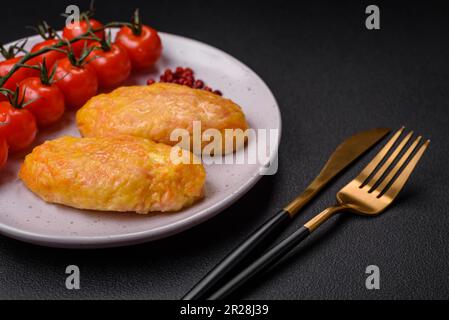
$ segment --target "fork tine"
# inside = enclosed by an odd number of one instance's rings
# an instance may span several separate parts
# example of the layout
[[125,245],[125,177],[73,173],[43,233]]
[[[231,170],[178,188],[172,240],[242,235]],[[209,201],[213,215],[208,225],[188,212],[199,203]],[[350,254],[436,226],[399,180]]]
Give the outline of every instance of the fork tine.
[[407,181],[417,164],[427,148],[431,140],[427,140],[418,150],[416,153],[400,174],[387,191],[382,197],[387,197],[393,200],[399,193]]
[[387,160],[376,173],[367,183],[366,186],[368,190],[371,190],[376,183],[391,166],[402,150],[408,142],[412,136],[413,135],[413,131],[411,131],[400,143],[398,146],[389,157]]
[[393,136],[386,144],[376,155],[373,159],[362,171],[356,178],[356,180],[360,181],[362,185],[379,164],[386,155],[388,152],[405,129],[403,126],[402,128],[397,131]]
[[381,184],[373,191],[373,195],[377,196],[383,192],[384,190],[392,180],[405,163],[412,153],[416,148],[422,139],[422,136],[419,136],[412,144],[403,155],[396,165],[394,167],[383,180]]

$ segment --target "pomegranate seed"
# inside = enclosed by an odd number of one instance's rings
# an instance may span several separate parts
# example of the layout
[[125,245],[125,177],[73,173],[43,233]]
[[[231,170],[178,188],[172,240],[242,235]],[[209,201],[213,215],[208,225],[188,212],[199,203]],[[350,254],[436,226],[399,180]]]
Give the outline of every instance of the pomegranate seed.
[[[164,70],[164,73],[160,77],[160,82],[164,82],[173,83],[186,86],[197,89],[202,89],[206,91],[211,92],[217,95],[222,96],[222,92],[219,90],[215,90],[210,87],[205,85],[204,81],[200,80],[201,79],[196,80],[194,76],[194,71],[188,67],[184,68],[179,66],[174,69],[174,71],[168,68]],[[150,85],[156,82],[154,79],[148,79],[146,84]]]
[[196,80],[194,84],[194,88],[201,89],[204,87],[204,82],[201,80]]
[[187,77],[193,77],[193,73],[191,72],[185,71],[182,73],[182,77],[186,78]]

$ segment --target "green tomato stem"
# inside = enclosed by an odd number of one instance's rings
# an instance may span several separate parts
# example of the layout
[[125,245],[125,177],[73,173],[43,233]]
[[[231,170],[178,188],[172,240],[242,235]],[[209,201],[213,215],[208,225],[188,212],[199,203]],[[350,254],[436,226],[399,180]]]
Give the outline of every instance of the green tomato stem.
[[121,27],[126,26],[131,27],[132,25],[131,23],[123,22],[111,22],[99,28],[92,29],[92,28],[85,33],[68,41],[64,40],[57,41],[59,42],[53,45],[43,48],[35,52],[31,52],[24,55],[17,64],[14,65],[11,69],[5,76],[0,78],[0,87],[2,87],[11,76],[15,72],[25,64],[25,63],[31,59],[55,49],[57,49],[67,45],[67,42],[72,43],[82,40],[93,33],[104,30],[108,28]]

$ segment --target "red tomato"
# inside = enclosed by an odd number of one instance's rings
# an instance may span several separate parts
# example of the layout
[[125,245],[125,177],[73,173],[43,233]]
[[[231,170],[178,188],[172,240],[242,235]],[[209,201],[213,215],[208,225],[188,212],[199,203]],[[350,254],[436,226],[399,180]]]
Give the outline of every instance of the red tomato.
[[[96,49],[90,53],[88,58],[89,63],[95,70],[98,78],[99,86],[105,88],[113,88],[118,86],[124,82],[129,77],[131,70],[131,62],[125,49],[115,44],[111,44],[110,49],[106,51],[102,49]],[[100,43],[93,43],[92,46],[100,46]]]
[[0,137],[0,170],[3,168],[6,163],[8,156],[8,145],[5,138],[1,136]]
[[88,64],[78,67],[73,65],[67,57],[58,61],[57,64],[55,78],[54,77],[55,83],[63,93],[66,107],[80,107],[86,103],[90,98],[97,94],[98,88],[98,80],[94,68]]
[[130,27],[122,27],[118,33],[116,39],[116,43],[122,46],[127,52],[131,61],[133,69],[138,70],[145,70],[153,66],[160,56],[162,51],[162,46],[160,38],[156,30],[148,26],[143,25],[140,35],[135,35]]
[[14,107],[8,102],[0,102],[0,113],[6,121],[0,126],[0,136],[5,137],[11,152],[15,152],[26,148],[31,145],[35,138],[37,133],[37,125],[34,117],[28,110]]
[[40,78],[34,77],[23,80],[19,85],[19,102],[23,99],[24,103],[31,102],[25,106],[25,109],[33,114],[39,127],[45,127],[51,125],[61,118],[65,109],[64,96],[60,89],[54,84],[46,85],[41,82]]
[[[40,71],[22,67],[17,70],[6,82],[2,87],[14,91],[15,91],[17,84],[21,81],[29,77],[35,76],[39,76],[39,72]],[[13,68],[13,66],[21,60],[22,56],[17,57],[13,58],[0,62],[0,77],[3,77],[7,75],[9,71]],[[0,95],[3,97],[0,100],[5,100],[4,95]],[[31,65],[30,61],[27,63]]]
[[[85,20],[80,20],[79,23],[73,23],[67,26],[63,30],[63,38],[70,40],[81,35],[85,34],[89,28],[89,23]],[[85,46],[87,46],[94,41],[88,40],[80,40],[76,42],[71,44],[73,50],[77,56],[81,53]],[[94,19],[89,19],[89,22],[92,28],[95,29],[101,28],[104,25],[98,21]],[[95,32],[95,35],[101,39],[104,39],[104,30]]]
[[[45,58],[46,62],[46,66],[50,69],[51,69],[55,62],[65,57],[66,55],[65,53],[53,50],[40,55],[32,60],[30,64],[38,64],[43,62],[43,58]],[[55,39],[50,39],[41,42],[35,45],[31,50],[33,53],[38,51],[46,47],[52,46],[59,42],[59,40]],[[65,49],[63,48],[59,48],[63,50]]]

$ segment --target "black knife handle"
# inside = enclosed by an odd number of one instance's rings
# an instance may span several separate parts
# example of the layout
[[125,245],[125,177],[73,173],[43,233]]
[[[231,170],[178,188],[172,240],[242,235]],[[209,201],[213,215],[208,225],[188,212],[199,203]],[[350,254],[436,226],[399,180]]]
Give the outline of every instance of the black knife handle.
[[280,210],[276,215],[271,218],[260,227],[242,243],[229,254],[186,294],[182,299],[185,300],[189,300],[204,299],[208,291],[216,284],[227,275],[234,270],[235,267],[253,252],[267,244],[269,239],[280,232],[291,220],[290,214],[284,210]]

